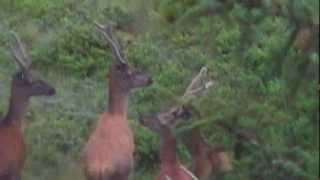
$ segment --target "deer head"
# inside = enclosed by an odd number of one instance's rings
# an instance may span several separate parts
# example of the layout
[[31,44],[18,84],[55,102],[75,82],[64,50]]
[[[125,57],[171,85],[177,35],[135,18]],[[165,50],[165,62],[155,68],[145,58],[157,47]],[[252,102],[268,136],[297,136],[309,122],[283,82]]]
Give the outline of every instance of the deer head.
[[140,116],[139,120],[141,124],[142,125],[147,128],[154,132],[159,133],[157,134],[161,134],[163,131],[167,126],[163,123],[161,122],[157,116],[158,115],[151,115],[147,116]]
[[166,128],[173,128],[178,124],[179,124],[181,120],[187,119],[191,117],[194,112],[193,111],[193,107],[189,106],[185,106],[183,105],[181,106],[177,106],[173,107],[166,111],[161,112],[153,115],[145,116],[140,115],[139,122],[144,126],[155,132],[160,133]]
[[115,61],[115,63],[111,68],[109,75],[110,80],[111,84],[116,84],[118,88],[117,90],[126,92],[131,90],[132,89],[143,87],[150,85],[152,81],[151,77],[146,73],[140,71],[128,65],[128,63],[126,57],[125,57],[119,42],[118,41],[113,34],[112,30],[113,31],[111,26],[104,26],[97,23],[95,23],[99,32],[101,33],[109,45],[113,53]]
[[218,149],[214,149],[208,153],[208,157],[212,164],[213,171],[217,171],[226,172],[231,171],[233,168],[233,160],[231,154],[229,153],[225,150],[221,148],[222,149],[216,148]]
[[32,96],[42,96],[40,95],[50,96],[55,94],[55,89],[50,85],[46,82],[34,76],[31,70],[30,69],[32,62],[31,58],[27,55],[24,44],[22,43],[20,39],[17,35],[16,33],[12,32],[13,40],[15,42],[10,44],[11,53],[13,57],[14,60],[16,61],[20,68],[20,70],[13,75],[12,86],[12,95],[13,97],[17,96],[20,98],[27,99]]
[[194,99],[205,94],[214,84],[214,82],[208,78],[207,71],[209,70],[204,66],[197,75],[193,78],[188,86],[185,91],[181,99],[185,104],[181,105],[177,105],[172,107],[165,111],[156,114],[151,116],[140,116],[139,120],[141,124],[151,130],[159,133],[164,127],[168,127],[173,128],[183,120],[187,120],[195,114],[199,113],[188,103]]

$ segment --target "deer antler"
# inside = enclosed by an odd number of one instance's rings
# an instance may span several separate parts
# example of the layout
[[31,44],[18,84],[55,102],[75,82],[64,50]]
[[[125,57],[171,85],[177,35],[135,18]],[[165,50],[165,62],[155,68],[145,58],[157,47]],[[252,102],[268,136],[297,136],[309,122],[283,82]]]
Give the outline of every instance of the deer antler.
[[212,80],[208,80],[208,79],[207,75],[208,71],[207,67],[202,67],[198,75],[196,75],[187,88],[183,96],[182,95],[182,100],[190,100],[195,97],[203,95],[208,89],[214,85],[214,83]]
[[112,30],[113,32],[113,30],[112,26],[104,26],[96,22],[94,22],[99,32],[102,33],[102,34],[108,43],[110,47],[112,50],[114,56],[116,60],[123,64],[127,64],[127,61],[125,57],[119,42],[118,41],[114,36]]
[[199,178],[198,178],[191,172],[186,168],[184,166],[180,166],[180,168],[188,174],[192,179],[193,180],[199,180]]
[[[209,88],[213,86],[214,84],[213,80],[208,80],[207,74],[208,70],[206,67],[202,67],[199,73],[194,77],[189,85],[186,90],[184,94],[181,98],[185,104],[186,104],[194,98],[205,94]],[[192,113],[192,107],[185,105],[179,105],[171,108],[167,111],[157,114],[157,117],[163,125],[164,124],[174,126],[178,123],[177,120],[181,118],[191,117]]]
[[[204,66],[191,82],[187,88],[183,96],[181,97],[183,101],[183,105],[177,105],[170,108],[169,110],[155,114],[153,117],[155,119],[160,123],[167,126],[173,127],[178,124],[180,119],[187,119],[191,117],[194,113],[195,112],[192,106],[188,105],[188,101],[192,100],[194,97],[198,97],[205,94],[205,93],[208,89],[214,85],[214,83],[212,80],[208,80],[207,73],[208,69]],[[140,117],[144,117],[142,116],[140,115]],[[138,119],[142,119],[144,118],[140,118]]]
[[16,33],[12,31],[11,33],[14,41],[16,42],[10,44],[10,49],[11,53],[15,60],[19,65],[22,69],[27,70],[29,69],[32,63],[32,61],[31,59],[26,52],[25,46],[22,42],[19,37]]

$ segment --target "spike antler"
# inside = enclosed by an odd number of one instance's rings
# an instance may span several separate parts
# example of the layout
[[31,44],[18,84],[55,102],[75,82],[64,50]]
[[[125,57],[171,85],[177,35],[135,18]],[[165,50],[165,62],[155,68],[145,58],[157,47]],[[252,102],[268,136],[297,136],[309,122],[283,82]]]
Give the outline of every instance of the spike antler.
[[[152,126],[155,123],[159,123],[163,125],[173,127],[177,125],[181,119],[187,119],[191,117],[195,112],[192,106],[188,105],[188,101],[192,100],[193,98],[198,97],[205,94],[205,93],[208,89],[214,85],[214,83],[212,80],[208,80],[207,73],[207,68],[203,67],[197,75],[192,80],[181,99],[183,100],[182,105],[177,105],[172,107],[166,111],[161,112],[153,115],[151,116],[144,116],[140,114],[139,113],[140,118],[139,119],[141,124],[148,127]],[[148,124],[146,121],[151,118],[156,121]]]
[[100,24],[96,22],[94,22],[99,32],[102,33],[102,34],[108,43],[109,45],[112,50],[114,56],[116,60],[123,64],[127,64],[127,61],[125,57],[119,42],[118,41],[114,36],[112,30],[113,32],[113,30],[112,26],[105,26]]
[[32,63],[32,61],[31,59],[26,52],[25,46],[22,42],[19,37],[16,33],[12,31],[12,33],[11,31],[12,37],[15,42],[16,43],[10,43],[10,50],[12,55],[14,59],[19,65],[22,69],[26,70],[30,70],[29,69]]
[[[214,83],[212,80],[208,79],[207,72],[208,74],[208,70],[206,67],[202,67],[199,73],[194,77],[189,85],[186,90],[184,94],[181,98],[184,103],[185,104],[186,104],[196,97],[198,97],[204,95],[208,90],[208,89],[214,85]],[[178,119],[184,118],[184,119],[189,117],[192,116],[193,112],[193,108],[191,106],[185,105],[178,105],[171,108],[167,111],[160,113],[157,114],[157,119],[163,124],[167,125],[174,126],[178,123]]]
[[191,99],[202,95],[206,93],[208,89],[214,85],[214,83],[212,80],[208,80],[208,79],[207,75],[208,71],[207,67],[202,67],[200,71],[191,82],[187,88],[183,96],[182,95],[182,100],[191,100]]
[[199,180],[195,175],[186,168],[184,166],[180,166],[180,168],[188,174],[192,179],[193,180]]

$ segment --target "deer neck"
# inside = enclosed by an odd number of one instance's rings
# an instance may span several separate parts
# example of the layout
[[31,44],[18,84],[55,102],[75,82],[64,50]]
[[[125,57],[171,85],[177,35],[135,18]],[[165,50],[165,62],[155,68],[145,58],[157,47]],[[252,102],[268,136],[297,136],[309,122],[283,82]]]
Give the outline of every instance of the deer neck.
[[208,146],[202,136],[199,129],[197,128],[191,131],[190,139],[188,141],[187,145],[190,150],[192,155],[194,158],[205,155],[208,149]]
[[166,167],[175,165],[179,162],[178,161],[176,153],[177,147],[176,140],[172,132],[169,128],[165,128],[161,133],[160,138],[161,143],[160,152],[160,158],[162,167]]
[[195,128],[193,129],[192,129],[189,135],[186,143],[187,147],[191,154],[192,163],[192,167],[194,171],[195,175],[201,179],[207,177],[211,172],[211,162],[208,156],[208,145],[205,141],[200,132],[199,128]]
[[116,83],[110,82],[109,94],[109,99],[108,112],[113,115],[118,115],[123,117],[127,117],[128,101],[129,92],[127,91],[125,91],[118,87]]
[[190,135],[186,144],[191,154],[191,156],[194,168],[196,168],[196,171],[199,171],[199,167],[200,169],[204,166],[209,163],[209,160],[207,155],[208,151],[208,146],[203,138],[199,129],[197,128],[196,128],[192,130]]
[[3,122],[6,123],[17,123],[19,124],[23,118],[26,112],[27,108],[29,104],[29,98],[25,97],[21,97],[13,95],[11,95],[9,103],[9,106],[7,114],[4,119]]

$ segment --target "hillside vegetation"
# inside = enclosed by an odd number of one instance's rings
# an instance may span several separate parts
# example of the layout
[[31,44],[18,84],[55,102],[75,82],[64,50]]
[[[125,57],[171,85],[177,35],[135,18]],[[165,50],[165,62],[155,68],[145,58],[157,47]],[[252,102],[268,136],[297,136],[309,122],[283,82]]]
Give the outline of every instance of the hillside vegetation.
[[[319,180],[319,1],[313,0],[136,0],[0,0],[0,118],[6,113],[7,109],[11,76],[17,69],[8,51],[9,34],[11,30],[17,32],[25,42],[33,60],[33,69],[57,88],[57,96],[50,98],[34,98],[26,119],[26,131],[29,147],[29,155],[24,173],[24,180],[58,180],[83,179],[80,167],[81,150],[99,115],[106,108],[107,98],[107,80],[106,75],[112,62],[112,54],[93,25],[93,20],[104,24],[113,23],[124,46],[129,63],[152,74],[154,81],[153,86],[131,93],[129,118],[135,133],[137,147],[134,180],[151,180],[156,174],[159,163],[158,151],[159,147],[157,136],[138,124],[139,113],[150,114],[161,111],[167,107],[179,103],[179,98],[194,75],[204,66],[208,67],[210,75],[216,84],[207,95],[191,102],[202,116],[180,126],[176,132],[179,141],[183,140],[190,129],[198,126],[212,146],[223,146],[232,152],[237,141],[234,135],[221,128],[219,124],[256,133],[259,138],[259,144],[245,143],[245,154],[240,158],[235,159],[233,171],[217,175],[220,180],[258,179],[273,180]],[[179,148],[179,155],[187,165],[190,165],[190,156],[182,142]]]

